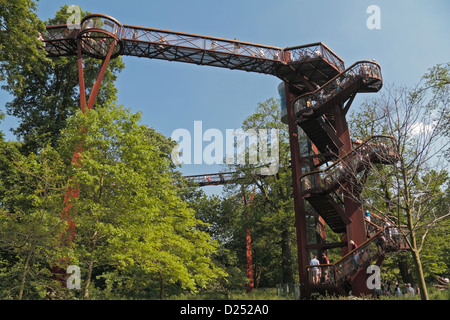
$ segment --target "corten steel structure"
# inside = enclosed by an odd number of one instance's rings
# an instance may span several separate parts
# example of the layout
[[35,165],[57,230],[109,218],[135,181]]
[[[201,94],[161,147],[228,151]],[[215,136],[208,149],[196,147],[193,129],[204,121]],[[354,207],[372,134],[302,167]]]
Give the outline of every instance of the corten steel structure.
[[[357,161],[356,170],[364,175],[370,168],[370,160],[386,163],[395,161],[395,147],[383,151],[389,156],[382,161],[371,152],[361,152],[378,143],[376,139],[365,143],[365,148],[353,149],[345,116],[358,92],[378,92],[382,85],[381,67],[373,61],[360,61],[345,69],[343,60],[321,42],[289,48],[281,48],[219,38],[122,24],[114,18],[99,13],[84,17],[79,26],[69,25],[48,26],[43,40],[49,57],[78,56],[80,88],[80,106],[82,110],[93,108],[99,88],[109,60],[121,55],[181,62],[261,73],[275,76],[282,80],[283,121],[288,124],[291,154],[293,189],[298,248],[298,264],[302,298],[309,298],[314,290],[324,290],[323,286],[311,282],[309,275],[311,269],[308,265],[310,250],[324,250],[334,247],[344,247],[343,254],[351,249],[349,241],[353,240],[359,245],[358,249],[348,253],[338,264],[325,266],[334,276],[332,281],[328,281],[325,290],[346,293],[345,288],[350,286],[355,295],[367,292],[364,272],[368,262],[381,262],[385,253],[403,248],[396,239],[376,254],[372,254],[355,268],[349,268],[347,262],[350,256],[363,255],[361,250],[371,247],[385,238],[382,226],[365,222],[357,199],[358,191],[346,178],[345,172],[339,171],[342,176],[326,175],[334,172],[333,167],[319,171],[320,166],[327,162],[348,168]],[[306,216],[317,216],[319,222],[327,223],[333,231],[342,234],[342,241],[336,244],[325,243],[325,232],[320,232],[321,240],[314,244],[308,243],[306,236]],[[87,101],[84,84],[82,55],[104,60]],[[67,193],[65,212],[66,217],[70,216],[70,201],[78,196],[78,191],[75,187]],[[299,137],[304,134],[310,143],[308,149],[301,148],[299,143],[306,140]],[[74,162],[82,150],[81,145],[74,153]],[[309,188],[307,182],[315,186]]]
[[219,173],[213,173],[185,176],[185,178],[191,183],[199,186],[203,186],[222,185],[234,183],[245,178],[243,175],[236,172],[223,172]]

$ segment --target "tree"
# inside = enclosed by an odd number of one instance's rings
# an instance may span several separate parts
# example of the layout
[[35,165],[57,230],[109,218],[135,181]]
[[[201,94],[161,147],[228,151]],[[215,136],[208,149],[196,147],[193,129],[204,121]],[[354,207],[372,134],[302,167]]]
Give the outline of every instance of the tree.
[[[230,169],[245,177],[230,185],[225,188],[227,200],[233,204],[234,225],[233,232],[233,242],[227,243],[228,247],[241,252],[240,257],[241,265],[245,266],[245,235],[248,227],[251,233],[251,243],[255,281],[255,285],[273,286],[277,283],[294,283],[295,258],[293,253],[295,249],[294,211],[291,185],[292,181],[289,166],[289,145],[286,127],[281,121],[279,103],[272,98],[258,104],[254,113],[245,119],[241,128],[245,131],[274,130],[278,132],[277,149],[274,141],[270,141],[268,149],[273,157],[275,151],[277,163],[272,167],[277,169],[272,174],[266,175],[261,174],[262,158],[261,149],[259,149],[259,164],[250,164],[250,140],[245,148],[247,164],[230,165]],[[246,199],[246,206],[243,205],[243,195]],[[263,143],[260,139],[259,144]]]
[[52,283],[50,279],[50,266],[58,263],[62,253],[58,244],[58,236],[63,230],[65,223],[60,218],[62,200],[67,179],[64,163],[56,152],[51,148],[45,147],[39,155],[33,154],[26,156],[21,155],[15,143],[1,141],[0,153],[0,254],[1,298],[6,299],[15,298],[20,300],[24,298],[31,299],[43,298],[49,288],[59,290],[59,283]]
[[[22,148],[25,153],[36,151],[49,143],[54,146],[59,136],[61,130],[65,127],[68,117],[80,108],[77,58],[74,56],[69,57],[58,57],[47,59],[42,59],[28,67],[15,68],[12,79],[20,78],[20,85],[15,82],[8,81],[4,88],[13,95],[14,99],[6,104],[7,113],[19,119],[19,126],[12,131],[24,142]],[[100,105],[112,102],[117,100],[117,90],[114,85],[117,76],[125,67],[121,56],[109,62],[96,102]],[[97,76],[101,61],[87,56],[84,60],[84,74],[86,88],[91,88]],[[56,14],[54,18],[49,20],[44,24],[51,25],[66,24],[67,20],[71,14],[67,6],[63,6]],[[9,61],[4,65],[10,69],[14,67],[14,61]],[[41,57],[45,50],[41,49],[32,51]],[[35,35],[39,30],[31,30],[29,35]],[[81,12],[82,17],[89,12]],[[9,43],[11,37],[4,40]]]
[[75,253],[86,272],[84,291],[84,297],[88,299],[96,268],[109,265],[125,274],[130,270],[139,271],[139,283],[135,277],[128,278],[128,285],[142,287],[148,285],[155,280],[159,283],[161,300],[164,296],[164,289],[167,285],[177,283],[183,288],[194,291],[207,285],[211,280],[224,275],[223,271],[214,265],[210,257],[216,251],[216,244],[202,229],[203,223],[194,217],[194,212],[178,195],[174,185],[166,148],[151,143],[162,139],[145,126],[138,123],[140,118],[140,114],[131,114],[124,108],[114,105],[100,106],[84,114],[80,110],[70,119],[67,128],[63,130],[60,145],[66,156],[70,155],[74,147],[82,142],[83,150],[79,166],[72,166],[72,175],[71,182],[80,188],[80,195],[73,207],[77,229]]
[[191,190],[188,201],[191,207],[195,210],[197,218],[206,223],[204,229],[214,240],[218,242],[218,249],[214,256],[214,261],[227,273],[226,277],[219,278],[214,284],[214,291],[218,292],[225,295],[226,299],[230,299],[230,295],[233,290],[242,290],[248,282],[248,278],[246,278],[245,270],[242,266],[242,246],[244,239],[235,233],[241,233],[242,229],[240,217],[242,210],[242,201],[236,197],[228,198],[223,198],[216,195],[208,196],[200,189],[196,188],[195,190]]
[[[429,95],[429,101],[428,108],[433,111],[438,120],[440,115],[442,115],[442,122],[440,122],[444,137],[449,138],[450,136],[450,117],[449,113],[450,99],[450,62],[443,64],[439,64],[429,69],[428,73],[424,74],[423,80],[426,80],[424,84],[416,90],[417,94],[425,95]],[[450,160],[450,148],[446,148],[446,154],[447,160]]]
[[24,87],[27,80],[23,73],[32,72],[37,76],[42,75],[42,70],[39,66],[46,61],[46,55],[44,50],[42,50],[42,43],[38,37],[45,30],[44,25],[36,15],[36,2],[29,0],[18,0],[13,2],[6,0],[0,0],[0,81],[6,81],[7,87],[16,92],[20,92]]
[[431,232],[440,228],[442,222],[450,216],[450,212],[438,210],[438,204],[448,193],[448,164],[443,157],[443,152],[448,145],[448,140],[443,139],[443,125],[445,118],[444,114],[434,112],[431,101],[427,99],[426,90],[409,90],[403,88],[389,87],[381,97],[366,104],[367,109],[353,116],[353,123],[357,123],[362,118],[374,123],[372,134],[388,134],[396,137],[396,151],[398,155],[398,160],[394,165],[386,167],[373,164],[370,168],[373,184],[369,178],[363,189],[359,200],[363,206],[404,226],[400,230],[411,251],[422,299],[428,299],[428,295],[424,275],[421,253]]

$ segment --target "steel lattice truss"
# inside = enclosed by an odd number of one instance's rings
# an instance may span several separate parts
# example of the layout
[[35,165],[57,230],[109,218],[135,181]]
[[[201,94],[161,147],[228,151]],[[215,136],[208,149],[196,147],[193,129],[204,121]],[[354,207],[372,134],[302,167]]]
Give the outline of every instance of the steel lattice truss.
[[97,14],[88,19],[84,18],[80,26],[70,25],[47,26],[47,31],[43,36],[46,51],[50,57],[73,56],[77,55],[77,41],[83,41],[83,53],[99,58],[104,57],[111,39],[117,40],[118,45],[112,56],[124,55],[144,58],[183,62],[201,65],[233,69],[272,75],[298,86],[301,90],[304,86],[305,80],[320,86],[345,69],[343,60],[321,42],[289,48],[282,48],[214,37],[121,24],[112,17]]

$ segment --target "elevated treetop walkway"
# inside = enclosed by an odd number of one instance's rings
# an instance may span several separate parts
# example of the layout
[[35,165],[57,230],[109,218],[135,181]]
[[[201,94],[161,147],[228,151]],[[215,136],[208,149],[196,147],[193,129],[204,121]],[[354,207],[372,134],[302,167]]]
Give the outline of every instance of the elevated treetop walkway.
[[231,183],[235,183],[236,181],[244,179],[246,177],[242,173],[232,172],[223,172],[219,173],[204,174],[196,175],[184,176],[188,181],[194,184],[199,186],[222,185]]
[[[49,57],[78,56],[81,110],[93,108],[109,60],[121,55],[180,62],[252,72],[276,76],[284,82],[285,109],[281,120],[289,125],[293,189],[296,216],[299,268],[302,297],[310,296],[311,284],[307,277],[309,246],[306,239],[306,211],[303,200],[308,201],[335,232],[345,232],[360,243],[359,251],[373,246],[380,237],[381,230],[367,239],[364,223],[359,215],[360,205],[354,201],[355,195],[340,198],[336,189],[345,187],[343,176],[337,173],[336,168],[343,164],[367,171],[370,161],[380,161],[379,153],[374,152],[368,141],[363,144],[369,152],[363,153],[363,146],[353,151],[345,115],[357,93],[380,91],[382,84],[381,67],[373,61],[359,61],[346,69],[343,60],[321,42],[285,48],[257,44],[236,40],[122,24],[108,15],[94,14],[82,18],[80,25],[67,25],[47,26],[42,38]],[[98,76],[86,102],[82,58],[83,54],[103,60]],[[240,178],[228,173],[192,176],[191,180],[201,185],[214,185],[230,183]],[[299,126],[314,145],[313,154],[302,155],[299,145]],[[360,276],[351,280],[355,292],[362,293],[364,279]],[[315,169],[311,173],[303,172],[307,158],[313,156]],[[68,192],[65,210],[69,218],[70,198],[76,197],[78,192]],[[333,266],[335,283],[340,281],[338,275],[344,262]],[[333,165],[324,170],[318,170],[319,165],[332,160]],[[395,155],[391,155],[381,163],[389,164],[395,162]],[[74,151],[74,159],[78,158],[79,149]],[[377,140],[376,147],[382,147]],[[353,192],[347,188],[347,194]],[[352,272],[343,272],[347,276]],[[343,257],[343,262],[350,258]],[[312,187],[306,188],[308,182]]]
[[48,56],[52,57],[69,56],[77,56],[77,41],[81,42],[82,53],[97,58],[102,59],[106,57],[113,42],[115,43],[111,58],[122,55],[182,62],[273,75],[294,85],[301,90],[310,83],[321,86],[344,70],[344,61],[340,58],[324,44],[320,42],[287,48],[283,48],[215,37],[122,24],[110,16],[99,14],[84,17],[79,26],[71,25],[65,25],[47,26],[43,39]]

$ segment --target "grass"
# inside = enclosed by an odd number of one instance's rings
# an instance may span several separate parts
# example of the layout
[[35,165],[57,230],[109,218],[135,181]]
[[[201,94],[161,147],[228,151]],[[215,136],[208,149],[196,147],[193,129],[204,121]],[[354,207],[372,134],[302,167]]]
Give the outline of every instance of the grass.
[[244,291],[238,290],[232,292],[228,294],[228,298],[223,294],[216,292],[203,292],[195,294],[191,294],[187,293],[168,297],[167,300],[294,300],[294,293],[287,295],[277,295],[277,288],[257,288],[248,293]]
[[[245,300],[297,300],[293,290],[288,294],[279,288],[256,288],[248,294],[245,289],[239,290],[235,290],[226,295],[216,291],[208,291],[196,293],[179,293],[168,294],[165,296],[165,300],[230,300],[234,301]],[[92,299],[105,299],[144,300],[159,300],[159,294],[154,292],[153,294],[147,293],[140,293],[133,296],[98,296],[92,295]],[[450,300],[450,289],[442,291],[430,286],[428,287],[429,300],[442,300],[446,301]],[[376,300],[371,296],[359,297],[351,296],[316,296],[312,299],[319,300]],[[405,295],[400,297],[392,296],[382,296],[377,299],[379,300],[420,300],[420,294],[413,297]]]
[[[258,288],[247,294],[245,291],[234,291],[229,294],[228,300],[295,300],[294,292],[289,294],[290,295],[280,294],[276,288]],[[227,300],[226,295],[215,292],[201,292],[203,293],[191,294],[181,294],[174,296],[167,297],[166,300]],[[431,287],[432,288],[428,288],[429,296],[429,300],[450,300],[450,290],[441,291]],[[360,297],[350,296],[346,297],[340,296],[318,296],[317,300],[376,300],[371,296],[366,296]],[[413,297],[405,295],[400,297],[392,296],[383,296],[378,299],[380,300],[420,300],[420,294]]]

